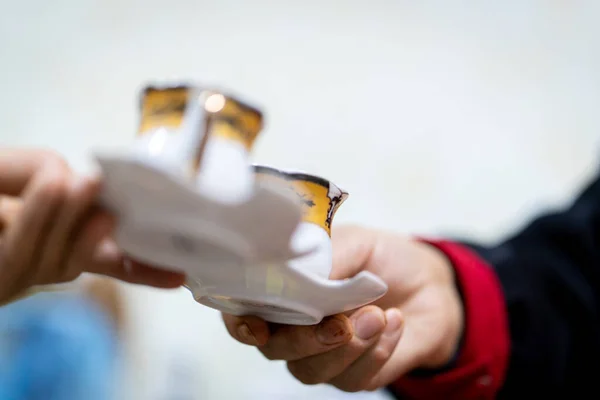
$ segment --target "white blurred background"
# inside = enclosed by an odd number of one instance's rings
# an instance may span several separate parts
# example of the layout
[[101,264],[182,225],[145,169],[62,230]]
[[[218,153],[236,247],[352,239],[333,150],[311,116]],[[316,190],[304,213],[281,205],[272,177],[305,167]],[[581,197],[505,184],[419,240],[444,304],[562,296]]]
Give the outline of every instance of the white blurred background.
[[[94,0],[1,0],[0,7],[0,145],[50,146],[62,152],[79,170],[89,169],[89,151],[98,146],[125,145],[133,138],[137,122],[137,91],[148,79],[186,79],[227,87],[262,106],[269,120],[255,151],[255,161],[283,167],[302,169],[328,177],[352,193],[336,217],[336,223],[357,222],[411,233],[468,235],[483,241],[496,239],[521,224],[535,211],[563,204],[596,169],[600,126],[600,2],[594,0],[416,1],[316,1]],[[282,364],[265,361],[256,350],[236,344],[227,334],[216,312],[195,304],[186,291],[165,292],[128,286],[130,329],[120,391],[123,399],[330,399],[385,398],[384,394],[347,395],[326,387],[305,387],[295,382]]]

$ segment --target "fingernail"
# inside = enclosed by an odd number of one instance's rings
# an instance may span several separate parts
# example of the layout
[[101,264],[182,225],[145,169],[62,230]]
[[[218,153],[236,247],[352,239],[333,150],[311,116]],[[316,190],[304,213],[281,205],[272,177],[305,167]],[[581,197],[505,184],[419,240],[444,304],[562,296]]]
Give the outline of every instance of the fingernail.
[[[102,254],[108,257],[116,257],[122,254],[119,248],[115,242],[108,239],[104,239],[99,245],[97,250]],[[130,262],[129,267],[131,267],[131,262],[128,258],[124,258],[123,262]]]
[[259,344],[255,336],[247,324],[243,323],[245,324],[240,325],[237,330],[239,338],[244,343],[255,346]]
[[370,310],[361,313],[357,316],[353,318],[353,323],[355,334],[357,337],[363,340],[367,340],[380,333],[385,327],[386,323],[384,314],[380,311]]
[[385,312],[386,319],[387,325],[386,323],[385,333],[392,333],[400,330],[403,324],[403,320],[402,313],[397,309],[393,308],[389,309]]
[[331,345],[343,342],[347,339],[349,332],[346,325],[345,321],[341,319],[336,317],[326,319],[317,326],[316,335],[317,339],[323,344],[327,345]]

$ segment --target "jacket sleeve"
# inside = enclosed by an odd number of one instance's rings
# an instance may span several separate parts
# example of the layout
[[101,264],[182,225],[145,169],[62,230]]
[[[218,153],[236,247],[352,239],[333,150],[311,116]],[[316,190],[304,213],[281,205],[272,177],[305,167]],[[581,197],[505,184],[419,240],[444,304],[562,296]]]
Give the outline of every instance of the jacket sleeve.
[[596,178],[566,211],[545,215],[535,220],[521,232],[498,246],[489,248],[472,246],[474,250],[494,268],[503,288],[509,320],[511,345],[510,361],[506,381],[501,392],[502,398],[513,398],[527,389],[532,392],[567,398],[581,391],[594,398],[600,398],[600,386],[595,381],[600,360],[600,322],[598,318],[600,290],[600,180]]
[[[585,393],[585,398],[600,398],[600,385],[595,381],[600,360],[600,321],[598,316],[600,303],[600,180],[596,179],[586,188],[570,207],[562,211],[540,216],[520,232],[498,245],[489,247],[447,242],[432,242],[449,257],[457,273],[458,284],[463,294],[466,322],[463,343],[456,364],[446,371],[421,378],[411,376],[402,378],[391,387],[402,398],[511,399],[534,395],[540,397],[577,398],[577,393]],[[475,300],[478,290],[472,281],[477,281],[488,291]],[[506,331],[502,333],[502,318],[507,322]],[[495,306],[500,299],[503,304],[501,311]],[[482,271],[492,272],[496,279],[491,278]],[[499,282],[499,290],[495,290],[493,281]],[[481,310],[486,308],[488,312],[482,317]],[[469,374],[472,369],[481,372]],[[474,300],[485,304],[475,305]]]

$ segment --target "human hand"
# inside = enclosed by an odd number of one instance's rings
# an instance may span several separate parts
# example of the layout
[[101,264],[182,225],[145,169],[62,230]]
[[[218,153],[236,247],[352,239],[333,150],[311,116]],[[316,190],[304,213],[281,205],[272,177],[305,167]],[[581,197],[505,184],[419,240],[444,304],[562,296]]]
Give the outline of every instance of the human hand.
[[330,279],[345,279],[365,270],[379,276],[388,284],[389,290],[383,298],[372,304],[342,315],[328,317],[316,326],[293,326],[269,324],[255,317],[240,317],[222,315],[229,334],[242,343],[255,346],[270,360],[285,360],[292,375],[305,384],[328,383],[344,391],[375,390],[418,368],[438,368],[447,364],[455,354],[463,328],[463,311],[459,293],[455,285],[453,269],[444,255],[432,246],[392,233],[358,227],[344,227],[333,232],[333,270]]
[[98,178],[87,178],[76,176],[63,159],[52,152],[37,150],[5,149],[0,152],[0,304],[9,301],[33,286],[66,282],[76,279],[83,271],[112,277],[128,282],[166,288],[177,287],[184,283],[184,276],[137,263],[124,257],[110,238],[114,223],[113,217],[95,204],[100,185]]

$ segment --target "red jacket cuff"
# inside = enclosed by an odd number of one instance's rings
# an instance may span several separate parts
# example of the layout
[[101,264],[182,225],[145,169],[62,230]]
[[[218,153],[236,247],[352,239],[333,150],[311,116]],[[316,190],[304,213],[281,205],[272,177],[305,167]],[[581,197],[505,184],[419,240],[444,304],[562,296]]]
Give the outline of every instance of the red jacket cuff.
[[449,400],[494,399],[504,381],[509,357],[509,335],[505,301],[500,283],[494,271],[482,260],[469,249],[461,245],[446,241],[423,241],[436,247],[448,257],[454,268],[463,299],[465,318],[465,325],[462,346],[454,367],[447,371],[436,375],[425,377],[406,376],[392,384],[392,390],[408,399],[442,399]]

